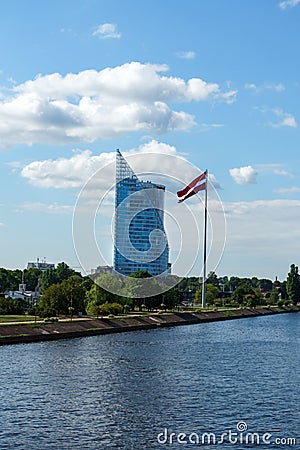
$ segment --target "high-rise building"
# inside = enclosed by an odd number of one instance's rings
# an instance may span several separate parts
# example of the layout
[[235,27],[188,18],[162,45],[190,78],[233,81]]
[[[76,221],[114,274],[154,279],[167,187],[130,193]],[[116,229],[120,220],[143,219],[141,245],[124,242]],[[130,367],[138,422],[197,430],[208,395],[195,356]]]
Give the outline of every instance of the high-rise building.
[[115,206],[114,252],[114,270],[124,275],[128,275],[133,273],[138,270],[146,270],[153,276],[167,275],[170,269],[169,258],[169,248],[164,227],[164,202],[165,186],[146,181],[139,180],[120,152],[117,149],[116,160],[116,183]]

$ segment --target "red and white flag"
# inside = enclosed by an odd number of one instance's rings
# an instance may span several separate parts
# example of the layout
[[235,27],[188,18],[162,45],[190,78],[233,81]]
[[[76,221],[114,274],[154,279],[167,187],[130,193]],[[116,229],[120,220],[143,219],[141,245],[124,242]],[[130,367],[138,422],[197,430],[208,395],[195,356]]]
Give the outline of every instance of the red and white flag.
[[198,192],[206,189],[207,177],[207,170],[200,175],[196,178],[188,185],[182,190],[177,192],[177,195],[179,199],[178,202],[182,202],[188,198],[198,193]]

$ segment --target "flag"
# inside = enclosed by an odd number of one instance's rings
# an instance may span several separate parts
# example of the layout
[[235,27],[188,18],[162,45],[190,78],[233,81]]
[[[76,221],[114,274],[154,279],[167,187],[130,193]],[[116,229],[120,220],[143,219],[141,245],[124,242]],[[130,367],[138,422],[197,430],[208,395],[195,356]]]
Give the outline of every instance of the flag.
[[179,203],[194,195],[200,191],[204,190],[206,189],[207,177],[207,170],[200,175],[196,178],[188,185],[182,190],[177,192],[177,195],[179,199],[178,201]]

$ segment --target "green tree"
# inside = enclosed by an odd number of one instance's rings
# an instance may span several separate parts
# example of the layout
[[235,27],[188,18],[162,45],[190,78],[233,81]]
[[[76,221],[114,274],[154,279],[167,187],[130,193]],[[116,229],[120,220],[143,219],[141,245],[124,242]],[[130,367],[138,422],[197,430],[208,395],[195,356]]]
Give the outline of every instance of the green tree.
[[181,302],[183,298],[182,292],[176,287],[172,287],[172,288],[168,290],[161,295],[162,297],[162,302],[160,303],[164,303],[166,305],[166,309],[170,310],[173,309],[178,306]]
[[263,292],[271,292],[273,288],[273,284],[272,280],[268,279],[259,279],[258,282],[258,286],[262,291]]
[[59,283],[56,271],[56,269],[48,269],[42,273],[41,280],[42,282],[41,287],[43,292],[45,293],[46,290],[51,286]]
[[54,284],[48,287],[42,297],[39,306],[40,313],[44,316],[61,315],[65,315],[69,314],[70,310],[69,308],[73,308],[72,310],[76,314],[79,312],[85,312],[85,307],[84,303],[85,295],[85,291],[81,283],[81,279],[75,275],[68,278],[61,283]]
[[0,299],[0,314],[6,315],[13,314],[24,314],[25,310],[27,306],[27,301],[22,299],[13,299],[9,297],[5,298],[3,297],[1,298]]
[[240,305],[247,304],[252,305],[256,302],[255,306],[261,299],[261,295],[259,291],[248,284],[244,283],[237,287],[234,292],[231,298],[232,302],[237,303]]
[[108,274],[102,274],[96,278],[90,289],[86,293],[86,297],[85,301],[87,313],[89,314],[96,315],[100,314],[99,310],[102,310],[98,308],[105,303],[111,304],[114,303],[120,304],[122,308],[126,305],[131,305],[130,299],[127,298],[127,292],[122,278]]
[[85,291],[82,285],[81,279],[76,275],[74,275],[64,280],[60,285],[63,291],[63,295],[66,297],[66,301],[68,305],[68,309],[73,307],[73,311],[76,313],[85,311],[85,307],[84,303],[85,297]]
[[42,317],[57,316],[55,315],[67,314],[68,310],[68,305],[65,297],[63,294],[62,289],[60,284],[53,284],[47,288],[41,298],[39,305],[39,313]]
[[17,290],[20,283],[21,283],[22,277],[22,271],[18,269],[14,270],[4,269],[6,268],[0,268],[0,292],[4,292],[8,290]]
[[215,272],[213,271],[211,271],[208,275],[206,282],[207,284],[211,284],[215,286],[219,289],[219,280]]
[[9,279],[9,275],[8,270],[4,268],[0,268],[0,292],[4,293],[6,291],[13,288],[10,287]]
[[31,269],[26,269],[24,272],[24,281],[26,284],[26,289],[30,291],[35,291],[36,286],[37,287],[39,280],[39,278],[41,278],[42,271],[38,269],[34,268],[29,268]]
[[290,300],[295,306],[300,300],[300,278],[298,270],[298,267],[293,264],[292,264],[290,268],[290,272],[288,273],[286,285],[286,289],[289,301]]
[[246,303],[246,305],[252,308],[256,308],[256,307],[258,303],[259,298],[258,297],[255,293],[250,293],[252,294],[247,294],[244,296],[244,300]]
[[64,262],[59,262],[55,270],[56,272],[57,280],[59,283],[69,278],[74,275],[78,275],[81,276],[79,273],[72,269]]
[[[139,270],[134,273],[129,275],[126,279],[125,284],[128,297],[132,299],[132,303],[133,309],[137,306],[140,311],[142,310],[142,305],[145,304],[148,309],[152,309],[152,305],[155,300],[155,296],[150,294],[155,294],[155,290],[149,290],[149,285],[151,288],[151,284],[149,281],[147,284],[142,280],[148,278],[152,278],[149,272],[145,270]],[[150,297],[153,297],[151,303]],[[152,281],[155,283],[155,280]]]
[[99,309],[102,304],[110,302],[111,303],[114,299],[114,297],[112,297],[112,294],[101,287],[98,284],[94,283],[90,290],[86,293],[86,309],[87,313],[92,315],[96,315],[100,314],[100,309]]
[[146,270],[139,270],[135,272],[134,273],[129,275],[129,277],[138,278],[150,278],[151,276],[151,274]]
[[55,269],[48,269],[42,273],[41,279],[42,281],[42,291],[44,291],[49,287],[54,284],[62,283],[65,279],[66,280],[72,276],[79,276],[77,277],[82,278],[80,273],[72,269],[64,262],[60,262]]
[[[218,296],[219,291],[218,287],[212,284],[208,283],[206,285],[206,302],[208,306],[209,306],[213,305]],[[200,289],[201,290],[197,290],[195,296],[195,303],[201,304],[202,300],[202,285]]]
[[276,305],[279,299],[279,294],[278,289],[275,288],[271,291],[270,296],[268,302],[271,305]]

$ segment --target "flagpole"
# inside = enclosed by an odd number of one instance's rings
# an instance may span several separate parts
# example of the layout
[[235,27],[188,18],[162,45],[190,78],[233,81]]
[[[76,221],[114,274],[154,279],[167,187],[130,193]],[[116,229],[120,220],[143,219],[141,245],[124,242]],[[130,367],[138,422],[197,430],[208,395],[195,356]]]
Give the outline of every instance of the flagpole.
[[205,194],[204,215],[204,224],[203,245],[203,272],[202,293],[202,308],[206,308],[206,266],[207,260],[206,262],[207,256],[206,257],[207,249],[207,195],[208,175],[208,170],[206,170]]

